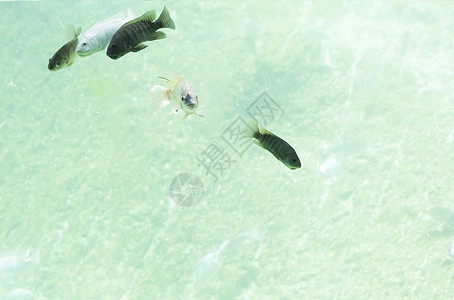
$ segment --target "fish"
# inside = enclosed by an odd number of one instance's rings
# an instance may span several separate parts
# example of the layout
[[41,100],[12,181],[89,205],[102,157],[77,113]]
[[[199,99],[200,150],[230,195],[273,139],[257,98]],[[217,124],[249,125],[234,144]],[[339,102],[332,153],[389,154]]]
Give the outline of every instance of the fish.
[[109,18],[103,21],[97,23],[88,29],[81,37],[76,49],[76,54],[82,57],[86,57],[103,50],[107,47],[111,40],[113,36],[118,30],[119,28],[127,22],[133,19],[130,11],[128,9],[128,16],[124,19],[117,17],[117,15]]
[[75,51],[78,44],[78,37],[81,32],[81,27],[78,27],[77,32],[72,25],[66,29],[71,31],[74,36],[72,40],[68,42],[64,45],[49,59],[48,68],[51,71],[57,71],[68,67],[72,65],[77,55],[76,55]]
[[197,111],[199,102],[198,97],[192,88],[182,75],[169,75],[165,77],[157,77],[164,80],[165,80],[164,86],[158,85],[153,85],[150,91],[153,102],[157,104],[162,108],[166,106],[171,102],[175,108],[173,112],[175,114],[183,113],[183,119],[189,115],[194,114],[203,117],[203,115]]
[[151,41],[165,38],[166,34],[163,32],[158,30],[162,28],[169,28],[175,30],[175,25],[169,14],[169,13],[165,5],[159,17],[155,22],[156,12],[153,10],[147,12],[141,16],[122,25],[113,36],[107,48],[107,56],[115,60],[130,52],[138,52],[148,47],[148,46],[143,43],[146,41]]
[[259,127],[256,121],[252,120],[247,126],[247,130],[243,134],[245,138],[253,138],[253,142],[257,145],[268,151],[276,157],[280,161],[291,170],[295,170],[301,168],[301,163],[299,158],[296,152],[286,141],[265,129]]

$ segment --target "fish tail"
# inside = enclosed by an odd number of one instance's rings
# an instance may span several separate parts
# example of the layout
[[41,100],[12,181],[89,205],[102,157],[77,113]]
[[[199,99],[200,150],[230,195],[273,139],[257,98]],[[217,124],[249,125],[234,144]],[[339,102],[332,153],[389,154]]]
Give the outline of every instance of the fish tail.
[[256,120],[254,118],[246,123],[246,129],[244,132],[244,137],[247,138],[253,138],[257,140],[258,141],[260,141],[261,134],[260,129]]
[[175,29],[175,24],[173,20],[172,20],[168,11],[166,7],[164,5],[163,11],[162,11],[160,16],[159,17],[156,21],[157,28],[168,28],[176,30]]
[[74,39],[77,35],[76,36],[76,31],[73,25],[68,25],[65,29],[65,38],[66,40],[70,40]]
[[261,128],[258,125],[257,120],[253,119],[246,122],[246,128],[245,130],[241,132],[242,137],[248,139],[252,139],[251,141],[258,146],[262,148],[264,148],[264,147],[261,142],[263,136],[261,132]]
[[60,25],[62,29],[63,30],[64,30],[65,32],[66,28],[63,24],[60,19],[58,20]]
[[152,101],[157,107],[158,105],[160,109],[166,106],[170,103],[170,97],[169,99],[168,89],[160,85],[154,85],[150,90]]

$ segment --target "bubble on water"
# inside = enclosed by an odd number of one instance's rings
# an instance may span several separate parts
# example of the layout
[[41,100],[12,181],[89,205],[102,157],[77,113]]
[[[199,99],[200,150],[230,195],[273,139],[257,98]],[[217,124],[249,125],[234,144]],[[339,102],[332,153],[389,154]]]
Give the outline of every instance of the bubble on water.
[[18,275],[26,269],[38,262],[38,254],[30,254],[30,251],[22,251],[14,255],[5,255],[0,258],[0,277],[9,277]]
[[338,161],[334,158],[330,158],[323,162],[319,168],[319,172],[323,175],[334,181],[335,181],[339,178],[341,169],[341,165],[339,161]]
[[8,292],[5,297],[5,300],[21,300],[36,299],[36,297],[29,291],[25,289],[16,288]]

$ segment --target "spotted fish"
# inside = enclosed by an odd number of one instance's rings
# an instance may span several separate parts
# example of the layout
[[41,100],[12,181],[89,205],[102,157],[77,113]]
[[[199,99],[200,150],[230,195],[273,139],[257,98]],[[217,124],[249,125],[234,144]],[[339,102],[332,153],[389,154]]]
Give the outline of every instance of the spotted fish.
[[155,20],[156,16],[156,12],[153,10],[147,12],[141,16],[122,25],[113,36],[107,49],[107,55],[112,59],[117,59],[132,51],[133,52],[141,51],[147,47],[143,42],[166,38],[166,34],[163,32],[158,30],[162,28],[166,28],[175,29],[175,25],[169,14],[168,9],[165,7],[157,20]]

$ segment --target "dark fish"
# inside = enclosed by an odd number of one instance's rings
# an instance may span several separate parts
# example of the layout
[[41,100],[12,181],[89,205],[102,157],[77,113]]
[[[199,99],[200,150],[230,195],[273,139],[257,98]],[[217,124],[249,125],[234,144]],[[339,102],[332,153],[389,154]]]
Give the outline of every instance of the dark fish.
[[157,20],[155,22],[156,14],[154,10],[146,12],[145,14],[137,18],[126,23],[118,29],[118,30],[113,36],[107,49],[107,56],[113,59],[117,59],[130,52],[138,52],[148,47],[143,42],[166,38],[166,33],[156,30],[163,28],[175,29],[175,25],[169,14],[166,6]]
[[262,128],[258,128],[257,122],[253,121],[248,125],[248,131],[245,137],[254,138],[254,143],[268,151],[274,155],[275,157],[289,168],[293,170],[297,169],[301,167],[301,163],[297,154],[295,150],[285,141],[279,137],[268,131]]
[[78,36],[81,31],[81,26],[76,31],[73,26],[69,26],[72,31],[74,38],[63,46],[49,59],[48,68],[51,71],[57,71],[63,69],[72,65],[77,55],[76,55],[75,51],[78,44]]

